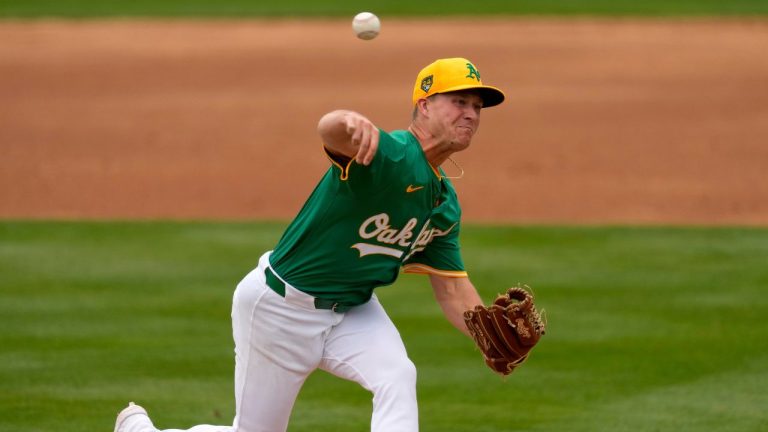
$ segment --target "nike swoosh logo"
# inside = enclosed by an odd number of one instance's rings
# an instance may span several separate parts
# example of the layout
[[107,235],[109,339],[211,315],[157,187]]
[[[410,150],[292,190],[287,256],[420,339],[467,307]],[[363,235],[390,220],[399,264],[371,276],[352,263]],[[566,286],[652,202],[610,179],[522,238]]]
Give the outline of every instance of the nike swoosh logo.
[[424,188],[424,186],[417,186],[409,185],[406,190],[407,193],[411,193],[419,190]]

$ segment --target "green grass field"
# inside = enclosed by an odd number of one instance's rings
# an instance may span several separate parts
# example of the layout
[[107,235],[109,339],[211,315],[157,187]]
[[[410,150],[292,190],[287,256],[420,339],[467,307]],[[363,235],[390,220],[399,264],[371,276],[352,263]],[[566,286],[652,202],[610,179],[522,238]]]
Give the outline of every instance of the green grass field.
[[323,16],[349,16],[362,10],[369,10],[385,16],[497,15],[535,15],[682,16],[743,16],[768,14],[768,3],[764,0],[648,0],[644,1],[624,0],[584,0],[580,1],[564,0],[483,0],[470,2],[457,0],[427,1],[393,0],[372,0],[362,3],[356,0],[337,0],[327,1],[305,0],[272,1],[236,0],[211,1],[207,0],[143,0],[121,1],[87,0],[1,0],[0,5],[0,17],[44,17],[48,16],[67,17],[135,16],[184,17]]
[[[463,231],[464,256],[472,278],[487,301],[509,284],[528,281],[549,318],[548,332],[525,365],[504,381],[486,369],[473,345],[443,319],[424,276],[404,276],[396,285],[379,289],[377,293],[399,328],[418,370],[422,430],[427,432],[474,431],[630,432],[657,431],[768,431],[768,325],[768,228],[466,227]],[[160,428],[187,427],[200,423],[226,424],[233,415],[232,376],[233,359],[229,310],[234,285],[279,238],[283,223],[83,222],[0,222],[0,431],[110,431],[116,413],[130,399],[145,405]],[[355,385],[319,372],[312,376],[299,397],[289,431],[367,431],[371,396]]]

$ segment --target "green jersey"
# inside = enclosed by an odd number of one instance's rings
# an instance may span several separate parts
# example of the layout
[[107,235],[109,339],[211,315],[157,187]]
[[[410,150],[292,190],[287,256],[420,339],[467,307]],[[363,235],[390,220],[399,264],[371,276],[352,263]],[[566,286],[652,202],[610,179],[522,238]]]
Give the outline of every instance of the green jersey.
[[394,283],[402,266],[405,272],[438,274],[451,277],[467,276],[460,254],[458,239],[461,211],[455,191],[449,180],[429,164],[418,141],[409,131],[399,130],[388,133],[380,131],[379,148],[370,165],[364,167],[351,160],[343,166],[331,157],[332,164],[276,246],[270,257],[270,264],[277,274],[294,287],[313,296],[352,305],[362,304],[369,300],[375,287]]

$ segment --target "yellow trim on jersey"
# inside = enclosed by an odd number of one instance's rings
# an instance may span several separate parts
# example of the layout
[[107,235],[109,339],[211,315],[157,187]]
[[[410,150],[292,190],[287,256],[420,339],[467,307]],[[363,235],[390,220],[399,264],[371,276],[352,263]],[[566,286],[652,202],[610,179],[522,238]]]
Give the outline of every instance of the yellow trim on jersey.
[[351,165],[354,160],[352,157],[345,167],[340,164],[336,161],[331,156],[329,149],[323,143],[323,149],[325,153],[327,158],[331,161],[332,164],[338,167],[341,171],[340,180],[345,181],[348,179],[349,169]]
[[432,274],[440,276],[456,278],[468,277],[467,271],[444,270],[440,270],[424,264],[416,263],[411,264],[407,264],[403,266],[403,273],[428,274]]
[[428,162],[428,164],[438,179],[438,180],[442,181],[443,177],[440,173],[437,168],[435,168],[432,164]]

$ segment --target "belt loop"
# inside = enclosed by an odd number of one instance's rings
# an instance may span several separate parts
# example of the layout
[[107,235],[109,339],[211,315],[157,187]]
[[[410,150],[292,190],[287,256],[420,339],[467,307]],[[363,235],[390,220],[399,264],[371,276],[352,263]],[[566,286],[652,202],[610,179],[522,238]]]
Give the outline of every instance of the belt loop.
[[[330,310],[336,313],[343,313],[349,310],[352,307],[336,301],[318,298],[302,292],[306,296],[311,299],[312,303],[316,309]],[[265,277],[267,286],[282,297],[286,298],[286,283],[281,280],[268,265],[264,270]]]

